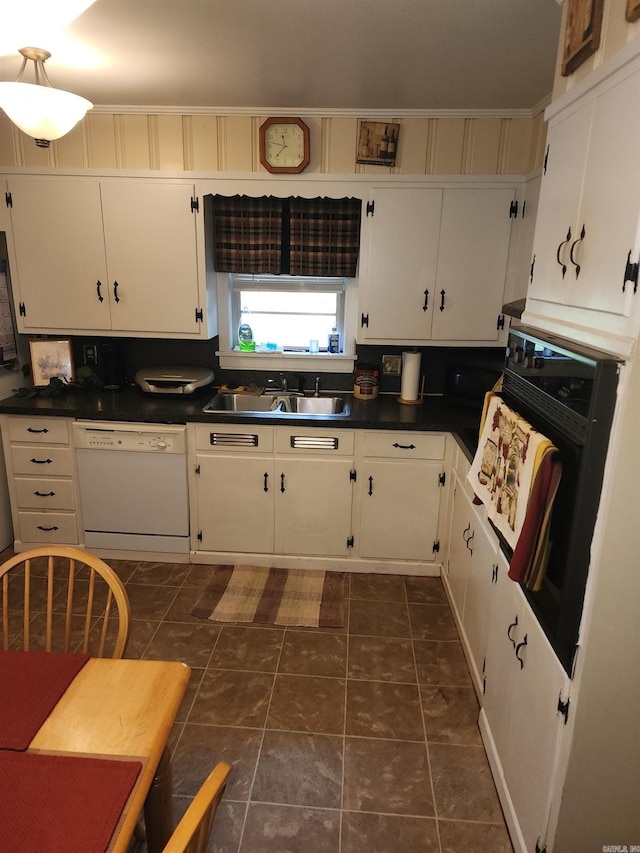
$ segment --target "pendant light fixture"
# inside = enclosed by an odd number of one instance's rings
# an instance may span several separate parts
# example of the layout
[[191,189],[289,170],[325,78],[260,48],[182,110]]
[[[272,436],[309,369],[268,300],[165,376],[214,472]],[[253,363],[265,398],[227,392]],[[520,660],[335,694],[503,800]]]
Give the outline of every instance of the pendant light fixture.
[[[82,119],[93,104],[85,98],[51,86],[43,63],[52,56],[49,52],[40,48],[26,47],[19,50],[24,59],[16,82],[0,82],[0,106],[11,120],[15,124],[24,132],[35,139],[36,145],[45,148],[49,147],[51,141],[64,136]],[[23,82],[22,78],[29,60],[34,63],[35,84]]]

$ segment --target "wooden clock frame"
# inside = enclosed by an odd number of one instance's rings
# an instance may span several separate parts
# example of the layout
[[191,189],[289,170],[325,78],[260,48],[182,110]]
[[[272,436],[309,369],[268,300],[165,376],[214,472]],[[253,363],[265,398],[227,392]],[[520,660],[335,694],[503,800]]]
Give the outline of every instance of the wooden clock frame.
[[[294,174],[301,173],[309,165],[310,159],[310,132],[308,127],[300,118],[294,117],[270,117],[260,126],[259,133],[259,153],[261,165],[269,172],[275,174]],[[266,152],[266,132],[270,126],[275,124],[294,124],[301,128],[303,132],[304,148],[304,154],[303,159],[299,165],[282,167],[272,165],[267,161]]]

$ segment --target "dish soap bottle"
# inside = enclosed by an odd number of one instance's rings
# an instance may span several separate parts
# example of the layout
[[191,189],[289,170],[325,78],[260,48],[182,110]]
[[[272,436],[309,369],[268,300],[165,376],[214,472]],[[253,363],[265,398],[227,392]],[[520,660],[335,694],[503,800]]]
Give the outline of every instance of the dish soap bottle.
[[239,349],[244,352],[255,351],[255,344],[251,327],[248,324],[244,323],[239,326],[238,335]]
[[339,333],[337,333],[336,327],[332,327],[332,332],[329,336],[328,347],[328,351],[331,353],[340,353],[340,348]]

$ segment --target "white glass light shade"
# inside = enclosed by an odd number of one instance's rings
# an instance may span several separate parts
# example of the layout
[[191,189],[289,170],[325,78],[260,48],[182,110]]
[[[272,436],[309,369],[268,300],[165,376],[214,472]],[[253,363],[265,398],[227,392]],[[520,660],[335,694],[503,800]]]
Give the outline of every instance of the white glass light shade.
[[18,82],[0,82],[0,106],[11,120],[24,132],[38,141],[48,142],[62,137],[76,125],[94,105],[87,99],[69,92],[48,86]]

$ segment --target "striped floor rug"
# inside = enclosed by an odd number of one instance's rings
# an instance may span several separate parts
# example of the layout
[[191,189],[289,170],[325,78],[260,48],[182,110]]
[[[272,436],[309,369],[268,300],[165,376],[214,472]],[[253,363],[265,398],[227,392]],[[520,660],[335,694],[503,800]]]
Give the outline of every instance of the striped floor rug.
[[195,616],[219,622],[230,622],[272,624],[287,626],[344,627],[344,573],[328,572],[321,570],[267,568],[245,565],[214,567],[212,579],[191,612]]

